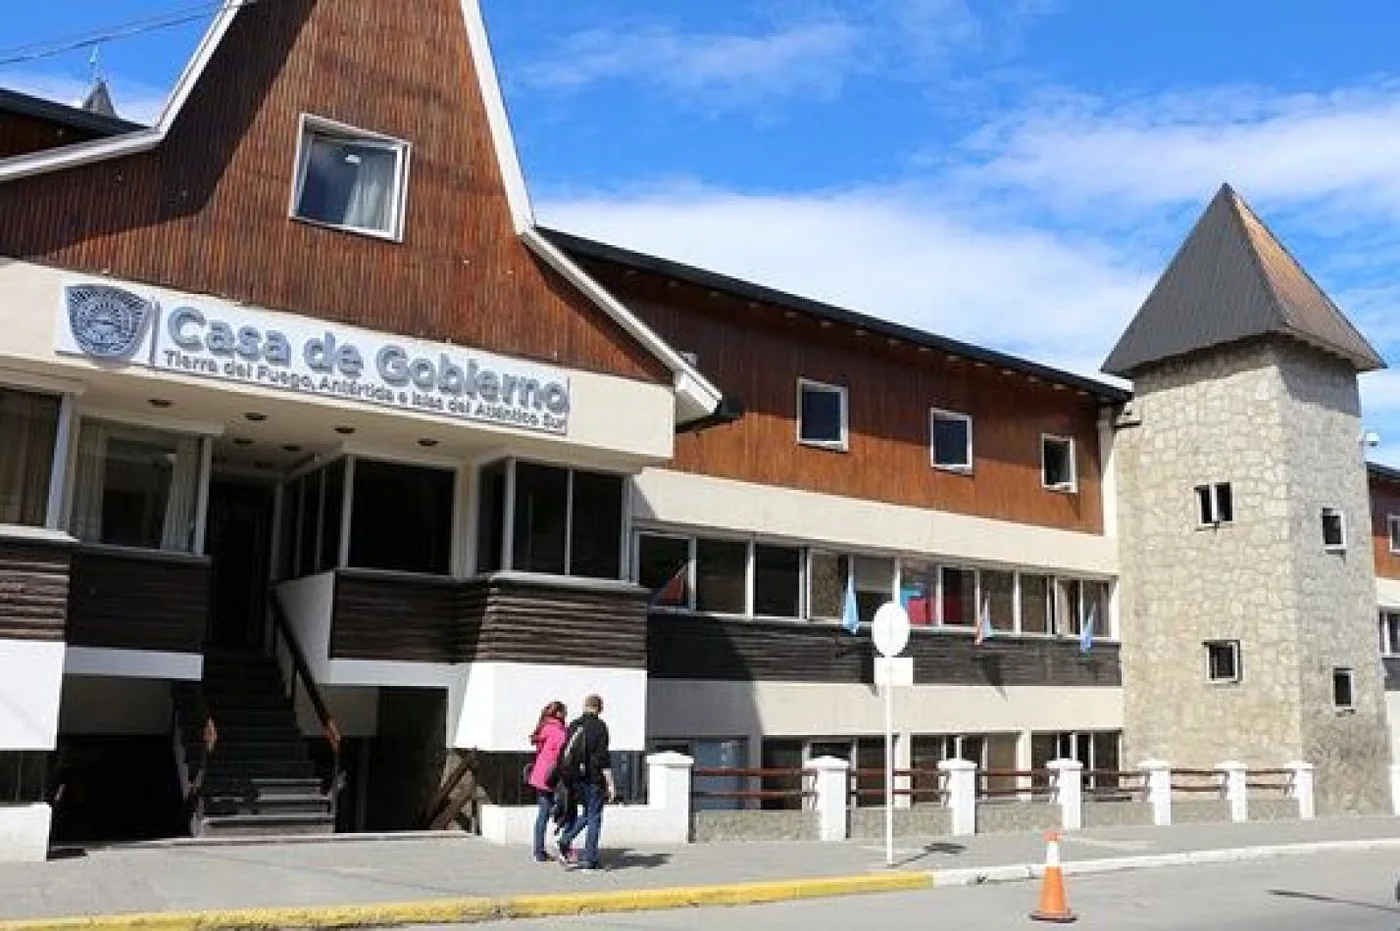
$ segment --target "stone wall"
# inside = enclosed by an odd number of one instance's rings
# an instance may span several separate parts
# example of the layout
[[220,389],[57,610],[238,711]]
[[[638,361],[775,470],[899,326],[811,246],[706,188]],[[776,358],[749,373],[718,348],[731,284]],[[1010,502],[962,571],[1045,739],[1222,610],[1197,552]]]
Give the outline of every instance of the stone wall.
[[1222,799],[1208,799],[1190,798],[1184,800],[1174,799],[1172,807],[1172,824],[1231,822],[1230,804]]
[[[942,837],[950,835],[952,830],[951,812],[948,808],[937,805],[919,805],[906,809],[894,810],[894,832],[896,836]],[[854,810],[851,814],[851,837],[859,839],[883,838],[885,830],[885,812],[883,808],[868,807]]]
[[[1301,724],[1301,758],[1316,765],[1316,806],[1319,814],[1389,812],[1390,743],[1381,663],[1376,633],[1377,600],[1368,485],[1361,439],[1360,397],[1354,375],[1341,363],[1321,365],[1313,352],[1294,348],[1279,353],[1287,421],[1291,427],[1287,455],[1291,473],[1291,532],[1295,542],[1294,571],[1299,600]],[[1321,512],[1324,507],[1340,508],[1346,519],[1346,550],[1329,552],[1322,543]],[[1354,710],[1338,711],[1333,700],[1333,669],[1352,669],[1354,682]]]
[[[1368,537],[1369,512],[1355,378],[1347,366],[1311,349],[1274,341],[1256,341],[1168,362],[1139,375],[1135,399],[1114,438],[1119,483],[1121,652],[1125,700],[1124,760],[1165,759],[1180,767],[1209,769],[1226,760],[1239,760],[1254,768],[1277,768],[1299,759],[1316,763],[1318,811],[1375,811],[1386,803],[1389,751],[1375,631],[1375,581]],[[1215,481],[1231,483],[1234,521],[1218,527],[1200,527],[1194,488]],[[1227,684],[1207,681],[1206,640],[1239,641],[1241,681]],[[1341,554],[1322,547],[1321,508],[1340,507],[1347,515],[1349,547]],[[1340,715],[1332,706],[1332,667],[1355,669],[1356,710]]]
[[693,842],[764,841],[819,841],[818,815],[815,811],[766,810],[733,811],[708,810],[691,812],[691,834]]
[[1257,797],[1252,794],[1248,801],[1248,820],[1252,822],[1261,821],[1284,821],[1299,820],[1299,805],[1297,800],[1279,796],[1267,797]]
[[1153,809],[1149,803],[1137,801],[1097,801],[1086,798],[1083,802],[1082,819],[1083,827],[1088,828],[1130,826],[1149,826],[1153,824]]
[[977,805],[976,820],[976,833],[1013,833],[1050,830],[1060,828],[1063,822],[1061,806],[1044,802],[984,802]]

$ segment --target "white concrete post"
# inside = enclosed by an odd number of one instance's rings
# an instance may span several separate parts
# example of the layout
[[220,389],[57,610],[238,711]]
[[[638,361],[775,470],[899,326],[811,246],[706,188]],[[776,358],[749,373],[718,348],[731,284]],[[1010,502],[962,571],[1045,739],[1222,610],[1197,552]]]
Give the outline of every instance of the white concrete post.
[[[896,770],[910,770],[912,766],[912,735],[908,733],[896,733],[894,744],[894,763]],[[895,789],[912,790],[914,786],[914,776],[910,775],[895,775]],[[895,808],[911,808],[914,803],[914,797],[910,794],[895,795],[894,804]]]
[[1288,764],[1287,768],[1292,770],[1292,774],[1290,790],[1292,796],[1297,800],[1299,819],[1304,820],[1313,820],[1315,816],[1314,785],[1314,766],[1310,762],[1296,761]]
[[690,826],[693,758],[672,751],[648,755],[646,759],[648,770],[648,807],[662,813],[664,829],[671,843],[684,844],[690,841]]
[[815,773],[815,807],[818,814],[819,836],[820,841],[843,841],[848,838],[850,797],[849,765],[847,761],[832,757],[821,757],[809,761],[804,768]]
[[1072,759],[1059,759],[1048,762],[1047,767],[1053,774],[1052,782],[1053,798],[1061,808],[1063,830],[1081,830],[1083,825],[1083,763]]
[[1150,760],[1139,763],[1139,767],[1145,774],[1146,801],[1151,805],[1153,813],[1153,825],[1158,826],[1169,826],[1172,822],[1172,805],[1171,768],[1169,762],[1160,760]]
[[1248,820],[1247,788],[1246,784],[1248,768],[1246,764],[1236,761],[1227,761],[1217,765],[1216,770],[1222,773],[1222,795],[1229,803],[1232,822],[1243,822]]
[[947,806],[951,812],[951,832],[956,836],[976,834],[977,768],[975,762],[959,759],[951,759],[938,762],[938,769],[946,775]]

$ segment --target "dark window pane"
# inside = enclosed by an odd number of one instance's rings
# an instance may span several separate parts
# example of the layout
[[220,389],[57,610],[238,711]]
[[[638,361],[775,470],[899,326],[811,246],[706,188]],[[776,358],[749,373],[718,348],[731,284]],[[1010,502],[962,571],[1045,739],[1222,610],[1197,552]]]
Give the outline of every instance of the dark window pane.
[[342,526],[345,468],[345,459],[340,459],[325,468],[323,482],[323,514],[321,524],[321,545],[319,565],[319,571],[326,571],[338,566]]
[[568,502],[568,470],[518,461],[515,478],[515,501],[512,569],[516,570],[559,575],[565,574],[565,539]]
[[624,486],[622,476],[576,471],[574,475],[573,508],[569,571],[571,575],[607,579],[619,579],[621,575],[622,514]]
[[446,574],[450,570],[451,533],[454,504],[454,474],[446,470],[357,459],[354,468],[350,561],[354,567],[440,574]]
[[397,153],[383,147],[309,133],[303,144],[308,147],[304,179],[296,213],[301,217],[332,224],[389,232],[394,198],[396,194]]
[[808,612],[810,617],[822,619],[838,619],[842,617],[849,567],[849,557],[827,553],[813,552],[810,559],[809,600]]
[[0,389],[0,450],[5,451],[0,457],[0,523],[42,527],[45,521],[60,402],[53,397]]
[[673,607],[685,607],[689,605],[688,581],[686,577],[689,557],[689,543],[688,539],[645,534],[638,537],[638,583],[651,594],[655,604]]
[[1230,483],[1221,483],[1216,486],[1216,511],[1218,519],[1223,523],[1230,523],[1233,519],[1232,489]]
[[1014,573],[988,570],[983,570],[980,580],[983,602],[987,609],[993,629],[999,631],[1010,631],[1014,629],[1015,579]]
[[1065,440],[1046,438],[1043,442],[1043,480],[1045,485],[1052,488],[1068,488],[1073,486],[1074,476],[1072,458],[1072,443]]
[[764,791],[792,793],[788,795],[765,798],[761,803],[762,809],[801,809],[804,801],[799,793],[804,784],[802,772],[802,741],[794,739],[779,738],[775,739],[763,739],[761,746],[762,769],[771,771],[762,777],[761,786]]
[[1215,513],[1212,500],[1211,486],[1200,486],[1195,489],[1198,501],[1198,522],[1204,525],[1215,523]]
[[853,564],[858,615],[862,622],[871,623],[879,607],[893,599],[894,559],[880,557],[855,557]]
[[505,514],[507,463],[502,460],[481,469],[479,479],[480,497],[478,519],[476,571],[480,573],[499,571],[502,567],[503,543]]
[[760,545],[755,546],[754,614],[762,616],[795,618],[799,616],[801,580],[801,550],[796,548]]
[[970,421],[960,417],[935,414],[933,420],[933,460],[936,465],[947,467],[967,468],[971,466],[969,453]]
[[284,485],[282,501],[279,560],[279,577],[285,579],[294,578],[297,574],[296,553],[297,530],[301,509],[300,502],[304,484],[304,478],[299,478]]
[[743,542],[701,539],[697,541],[697,565],[696,569],[697,609],[706,612],[733,614],[743,614],[746,610],[746,567],[748,544]]
[[841,390],[804,385],[801,390],[800,433],[801,440],[810,442],[839,443],[842,439],[842,411],[844,394]]
[[975,598],[975,573],[971,570],[966,570],[944,567],[942,571],[942,623],[946,625],[961,626],[971,626],[975,624],[976,617]]
[[1336,669],[1333,673],[1333,680],[1334,702],[1335,706],[1341,708],[1351,708],[1353,704],[1353,675],[1351,669]]
[[297,546],[297,570],[299,576],[311,575],[317,571],[316,548],[319,538],[319,518],[323,489],[323,472],[317,471],[304,476],[304,492],[301,504],[301,520]]
[[1050,633],[1050,618],[1048,606],[1049,579],[1044,576],[1021,574],[1020,579],[1021,631],[1025,633]]

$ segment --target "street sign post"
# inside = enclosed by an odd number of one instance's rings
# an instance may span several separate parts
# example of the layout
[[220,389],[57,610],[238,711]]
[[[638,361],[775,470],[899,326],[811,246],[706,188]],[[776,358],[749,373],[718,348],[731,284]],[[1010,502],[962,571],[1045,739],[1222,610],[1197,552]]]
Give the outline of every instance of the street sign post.
[[872,624],[872,638],[877,651],[881,654],[875,661],[875,683],[883,688],[885,699],[885,758],[886,860],[887,866],[892,866],[894,861],[893,846],[894,765],[893,734],[893,690],[896,685],[912,685],[912,657],[900,657],[910,637],[910,624],[908,616],[902,606],[892,601],[882,605],[877,611]]

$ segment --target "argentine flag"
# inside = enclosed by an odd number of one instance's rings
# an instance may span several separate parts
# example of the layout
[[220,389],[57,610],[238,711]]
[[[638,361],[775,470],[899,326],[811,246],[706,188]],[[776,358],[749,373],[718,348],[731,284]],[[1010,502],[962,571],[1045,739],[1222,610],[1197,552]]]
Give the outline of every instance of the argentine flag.
[[853,569],[848,575],[842,619],[842,627],[852,634],[858,633],[860,622],[854,585],[854,574]]
[[1096,617],[1096,604],[1091,603],[1081,632],[1080,643],[1080,652],[1086,654],[1091,651],[1094,635],[1094,629]]

